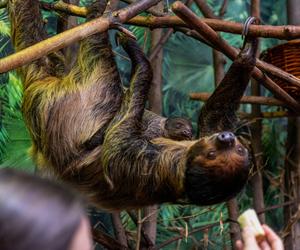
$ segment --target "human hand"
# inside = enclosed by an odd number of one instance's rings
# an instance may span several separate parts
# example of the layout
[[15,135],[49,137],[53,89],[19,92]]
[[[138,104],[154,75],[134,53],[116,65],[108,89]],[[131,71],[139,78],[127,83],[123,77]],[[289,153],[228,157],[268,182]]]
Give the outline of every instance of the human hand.
[[258,243],[256,240],[254,232],[252,228],[250,227],[245,227],[242,232],[242,234],[243,242],[239,240],[239,241],[236,242],[236,246],[238,250],[282,250],[284,249],[283,244],[281,240],[277,234],[268,226],[266,225],[262,225],[263,229],[265,233],[265,240],[262,240],[264,241]]

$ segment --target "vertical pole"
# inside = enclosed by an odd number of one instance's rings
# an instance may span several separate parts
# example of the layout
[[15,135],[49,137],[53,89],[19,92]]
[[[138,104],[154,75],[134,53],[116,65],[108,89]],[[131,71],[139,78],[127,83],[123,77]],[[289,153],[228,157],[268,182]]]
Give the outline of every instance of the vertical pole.
[[[261,171],[263,164],[262,152],[263,150],[261,138],[262,138],[262,125],[261,120],[257,120],[251,125],[252,143],[252,147],[254,156],[254,163],[255,173],[251,180],[251,182],[253,189],[253,206],[256,211],[260,211],[264,210],[265,206],[264,201],[263,186],[262,171]],[[260,0],[251,0],[251,15],[259,19],[260,19]],[[260,85],[253,79],[251,86],[251,94],[254,96],[260,96],[261,92],[260,89]],[[255,117],[259,117],[261,110],[260,105],[252,105],[252,113]],[[264,212],[258,216],[261,223],[265,223],[265,217]],[[259,54],[259,49],[258,52]]]
[[[292,200],[296,202],[284,208],[284,220],[286,224],[285,227],[290,229],[288,233],[284,240],[285,249],[289,249],[294,250],[299,249],[300,243],[300,223],[297,221],[293,221],[293,216],[297,213],[299,209],[300,199],[300,117],[296,117],[292,118],[288,118],[288,132],[286,146],[285,171],[284,182],[285,180],[284,187],[285,201]],[[299,7],[300,1],[298,0],[287,0],[287,10],[288,24],[295,25],[300,25],[300,11]]]

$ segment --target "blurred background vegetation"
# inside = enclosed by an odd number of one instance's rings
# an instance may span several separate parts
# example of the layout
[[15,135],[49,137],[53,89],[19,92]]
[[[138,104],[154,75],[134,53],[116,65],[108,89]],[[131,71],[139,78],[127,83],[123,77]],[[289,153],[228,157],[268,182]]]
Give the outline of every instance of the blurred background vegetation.
[[[189,92],[211,92],[214,88],[214,80],[212,56],[212,50],[207,46],[178,32],[173,34],[164,46],[163,55],[163,116],[184,116],[192,120],[196,135],[197,118],[202,102],[189,100]],[[206,207],[171,205],[162,205],[159,209],[157,228],[157,245],[179,235],[186,235],[194,229],[217,221],[218,225],[175,241],[162,249],[230,249],[230,242],[229,225],[225,222],[228,216],[227,207],[223,204],[215,206]],[[34,172],[34,166],[27,153],[30,143],[30,139],[21,115],[22,85],[15,72],[0,75],[0,98],[1,103],[0,124],[0,162],[2,167],[7,166]],[[264,194],[266,207],[282,203],[283,199],[280,179],[282,175],[284,162],[286,133],[286,119],[277,119],[263,120],[263,127],[264,183]],[[277,0],[276,4],[271,0],[261,2],[261,15],[263,24],[279,25],[286,24],[286,2],[282,0]],[[4,57],[14,52],[10,41],[10,27],[6,9],[0,9],[0,57]],[[238,0],[230,0],[224,19],[243,23],[249,15],[250,1]],[[123,81],[126,86],[130,72],[130,64],[123,51],[118,48],[114,48],[116,52],[116,58]],[[266,222],[277,230],[283,229],[283,216],[282,207],[266,213]],[[150,29],[138,27],[129,27],[136,35],[140,44],[144,47],[146,53],[149,49]],[[253,197],[251,187],[247,187],[238,197],[240,212],[251,206]],[[47,22],[47,27],[49,34],[55,34],[57,13],[42,11]],[[222,33],[222,37],[232,45],[240,48],[242,41],[241,36]],[[122,220],[128,232],[134,232],[137,228],[126,213],[122,213]],[[277,45],[281,40],[271,39],[261,39],[261,50]],[[207,0],[208,3],[216,13],[223,1],[217,0]],[[199,10],[194,3],[191,7],[197,15],[202,16]],[[244,105],[240,108],[246,111],[250,110],[250,106]],[[85,7],[89,1],[81,0],[80,4]],[[274,108],[263,107],[264,111],[274,110]],[[226,68],[232,63],[227,59]],[[268,96],[268,92],[263,90],[263,95]],[[164,3],[168,9],[170,1]],[[145,36],[149,37],[145,45]]]

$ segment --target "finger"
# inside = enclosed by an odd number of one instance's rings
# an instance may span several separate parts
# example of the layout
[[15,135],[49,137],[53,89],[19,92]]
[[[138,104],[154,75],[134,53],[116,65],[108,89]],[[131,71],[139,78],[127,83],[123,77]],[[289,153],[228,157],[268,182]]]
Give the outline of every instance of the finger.
[[237,240],[236,243],[236,249],[239,250],[243,250],[244,248],[243,244],[241,240]]
[[264,241],[263,241],[259,244],[261,249],[262,250],[271,250],[271,248],[269,244],[265,239]]
[[267,241],[268,241],[272,248],[273,249],[284,250],[282,241],[279,237],[270,227],[266,225],[262,225],[263,228],[265,232]]
[[243,230],[242,235],[245,247],[246,248],[251,246],[254,248],[252,249],[258,248],[258,246],[253,229],[250,227],[245,227]]

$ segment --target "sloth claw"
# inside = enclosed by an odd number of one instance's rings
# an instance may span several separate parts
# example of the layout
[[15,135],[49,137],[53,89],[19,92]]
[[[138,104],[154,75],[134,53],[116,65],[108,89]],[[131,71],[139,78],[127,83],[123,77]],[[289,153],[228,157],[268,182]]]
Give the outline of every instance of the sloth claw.
[[120,36],[121,38],[122,34],[129,38],[134,39],[132,40],[137,40],[137,39],[133,33],[133,32],[130,31],[124,27],[123,27],[121,23],[113,23],[110,27],[113,29],[115,29],[121,32],[121,34],[119,33],[116,34],[115,39],[117,45],[119,45],[120,41]]

